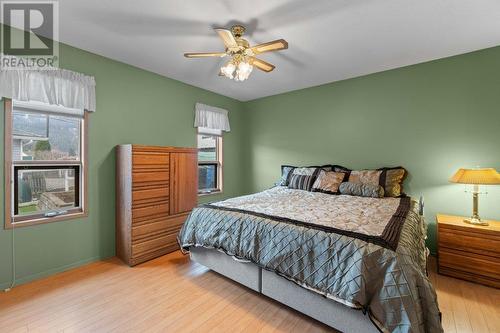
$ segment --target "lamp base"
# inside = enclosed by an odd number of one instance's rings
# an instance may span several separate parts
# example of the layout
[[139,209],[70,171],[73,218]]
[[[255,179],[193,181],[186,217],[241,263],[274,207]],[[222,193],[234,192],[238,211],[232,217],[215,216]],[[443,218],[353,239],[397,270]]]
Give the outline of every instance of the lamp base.
[[488,225],[488,222],[480,219],[479,217],[472,217],[468,219],[464,219],[464,222],[475,225],[484,225],[482,226]]

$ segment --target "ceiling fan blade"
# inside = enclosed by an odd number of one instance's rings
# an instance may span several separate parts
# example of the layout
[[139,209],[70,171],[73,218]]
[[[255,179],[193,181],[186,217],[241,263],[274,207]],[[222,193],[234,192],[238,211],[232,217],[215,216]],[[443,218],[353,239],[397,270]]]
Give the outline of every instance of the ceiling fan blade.
[[238,45],[235,38],[230,30],[225,29],[221,28],[215,28],[214,30],[217,32],[223,41],[225,46],[229,49],[238,47]]
[[212,57],[223,57],[227,54],[224,52],[211,52],[209,53],[186,53],[183,55],[187,58],[195,58]]
[[250,59],[251,65],[252,65],[265,72],[271,72],[273,69],[274,71],[275,66],[267,62],[260,59],[254,57],[250,57]]
[[277,40],[261,44],[251,47],[251,49],[256,55],[261,53],[275,51],[286,49],[288,48],[288,43],[287,41],[283,39],[278,39],[280,40]]

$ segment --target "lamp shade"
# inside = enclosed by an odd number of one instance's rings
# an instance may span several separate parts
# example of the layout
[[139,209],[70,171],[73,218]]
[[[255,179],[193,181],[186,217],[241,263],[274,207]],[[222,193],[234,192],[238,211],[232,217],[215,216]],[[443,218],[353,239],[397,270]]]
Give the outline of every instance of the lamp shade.
[[457,183],[465,184],[484,185],[491,185],[500,184],[500,174],[496,170],[492,168],[472,169],[465,169],[461,168],[451,177],[450,182]]

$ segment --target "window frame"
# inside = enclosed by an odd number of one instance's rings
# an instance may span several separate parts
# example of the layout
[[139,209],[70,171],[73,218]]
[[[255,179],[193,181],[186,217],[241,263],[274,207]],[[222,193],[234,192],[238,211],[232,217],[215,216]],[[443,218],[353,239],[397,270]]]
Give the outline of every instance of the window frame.
[[217,186],[215,189],[207,191],[198,189],[198,196],[204,196],[223,193],[223,139],[222,135],[211,134],[198,131],[200,130],[197,127],[197,154],[199,149],[198,144],[198,136],[200,135],[213,136],[216,140],[216,161],[200,161],[198,158],[198,167],[201,165],[216,165],[217,167],[216,178]]
[[28,161],[16,162],[16,168],[23,167],[27,168],[31,165],[35,168],[45,168],[66,167],[70,168],[79,167],[79,207],[67,209],[66,213],[49,217],[43,213],[18,216],[14,215],[15,194],[14,183],[14,176],[15,168],[12,156],[13,141],[12,136],[13,104],[11,99],[4,98],[4,157],[5,215],[4,229],[8,229],[74,219],[82,218],[88,216],[88,181],[88,123],[89,121],[88,112],[84,112],[80,122],[80,161]]

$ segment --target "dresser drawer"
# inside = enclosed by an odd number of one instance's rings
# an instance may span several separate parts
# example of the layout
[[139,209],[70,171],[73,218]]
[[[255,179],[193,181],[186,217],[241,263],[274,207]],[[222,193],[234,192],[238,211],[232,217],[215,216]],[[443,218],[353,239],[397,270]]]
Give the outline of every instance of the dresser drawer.
[[187,214],[175,217],[166,217],[150,221],[149,223],[132,227],[132,238],[135,240],[145,239],[151,237],[164,233],[178,233],[182,225],[187,218]]
[[175,251],[179,249],[179,247],[177,243],[171,245],[159,248],[158,250],[149,251],[139,255],[133,256],[135,257],[130,257],[129,264],[130,266],[134,266],[138,264],[140,264],[144,262],[158,257],[169,253]]
[[144,169],[168,169],[170,160],[170,153],[146,153],[134,152],[132,158],[133,171]]
[[145,220],[150,219],[166,216],[169,214],[169,204],[168,200],[160,203],[156,203],[148,206],[137,208],[132,208],[132,222],[135,223]]
[[163,171],[154,171],[156,172],[142,171],[134,172],[132,178],[133,184],[133,188],[137,188],[147,186],[151,186],[168,184],[170,179],[169,180],[170,174],[168,168]]
[[439,268],[450,268],[457,271],[461,271],[476,275],[481,275],[490,278],[500,280],[500,258],[485,256],[477,254],[460,251],[450,250],[452,249],[439,248]]
[[492,256],[500,257],[500,237],[493,235],[478,234],[471,232],[465,232],[465,231],[441,227],[439,230],[439,246],[442,247],[448,248]]
[[177,243],[177,232],[174,232],[170,234],[163,234],[159,236],[152,239],[148,239],[143,241],[139,241],[132,243],[132,257],[136,257],[144,255],[148,253],[157,251],[162,249],[162,248],[175,246]]
[[132,194],[133,206],[135,208],[150,203],[162,201],[168,201],[169,197],[169,187],[161,187],[157,188],[138,190],[133,190]]

